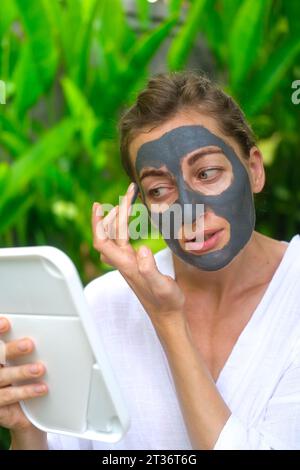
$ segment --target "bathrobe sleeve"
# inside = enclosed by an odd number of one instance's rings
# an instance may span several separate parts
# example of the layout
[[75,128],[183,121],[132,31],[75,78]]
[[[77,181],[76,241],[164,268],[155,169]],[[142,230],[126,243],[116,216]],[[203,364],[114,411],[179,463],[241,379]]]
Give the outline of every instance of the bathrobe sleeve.
[[242,420],[234,413],[230,416],[222,430],[214,447],[214,450],[300,450],[300,349],[295,358],[292,363],[285,372],[278,384],[272,396],[266,406],[263,418],[257,426],[249,427],[245,426]]

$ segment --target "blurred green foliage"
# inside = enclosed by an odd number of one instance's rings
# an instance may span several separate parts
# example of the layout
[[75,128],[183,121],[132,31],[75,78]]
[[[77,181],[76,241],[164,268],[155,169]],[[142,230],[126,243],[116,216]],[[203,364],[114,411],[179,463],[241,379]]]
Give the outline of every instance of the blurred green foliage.
[[[178,70],[185,67],[196,40],[204,41],[213,65],[213,74],[240,103],[255,131],[265,159],[268,181],[264,193],[257,198],[258,216],[257,228],[268,235],[287,240],[299,230],[300,222],[300,137],[299,130],[300,106],[292,103],[292,82],[300,78],[300,10],[298,0],[169,0],[167,17],[154,27],[151,18],[151,5],[145,0],[136,0],[138,30],[133,29],[126,15],[121,0],[1,0],[0,17],[0,79],[6,83],[6,104],[0,106],[0,246],[15,246],[49,244],[59,247],[72,257],[85,283],[105,270],[91,246],[90,211],[93,201],[116,203],[126,189],[127,177],[121,169],[118,152],[117,125],[120,111],[134,100],[136,93],[145,84],[153,57],[160,53],[161,45],[172,36],[166,57],[160,58],[168,70]],[[163,246],[162,241],[148,241],[155,252]],[[7,443],[0,428],[0,442]],[[198,68],[202,69],[202,57],[198,56]]]

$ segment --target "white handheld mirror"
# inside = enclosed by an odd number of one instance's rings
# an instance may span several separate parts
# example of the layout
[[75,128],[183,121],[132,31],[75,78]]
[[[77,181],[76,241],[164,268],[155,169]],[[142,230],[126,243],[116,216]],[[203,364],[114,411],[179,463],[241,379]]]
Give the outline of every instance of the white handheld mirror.
[[127,408],[117,381],[101,342],[101,338],[97,335],[93,317],[90,312],[76,268],[68,256],[56,248],[46,246],[42,247],[8,248],[0,249],[0,314],[8,318],[12,326],[11,331],[2,337],[6,341],[26,337],[31,337],[35,345],[34,352],[10,363],[14,365],[40,361],[46,365],[47,373],[43,378],[49,386],[49,393],[45,396],[32,399],[21,402],[22,408],[28,419],[37,427],[45,431],[112,443],[119,441],[127,431],[130,423]]

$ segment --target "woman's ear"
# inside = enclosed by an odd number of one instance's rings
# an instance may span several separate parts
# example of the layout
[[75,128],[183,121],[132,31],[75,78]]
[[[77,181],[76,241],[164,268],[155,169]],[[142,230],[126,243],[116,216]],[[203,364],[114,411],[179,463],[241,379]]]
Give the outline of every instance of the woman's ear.
[[257,146],[253,146],[250,151],[248,162],[248,166],[250,174],[251,184],[252,189],[253,193],[257,193],[261,192],[264,186],[265,182],[265,173],[263,161],[263,156]]

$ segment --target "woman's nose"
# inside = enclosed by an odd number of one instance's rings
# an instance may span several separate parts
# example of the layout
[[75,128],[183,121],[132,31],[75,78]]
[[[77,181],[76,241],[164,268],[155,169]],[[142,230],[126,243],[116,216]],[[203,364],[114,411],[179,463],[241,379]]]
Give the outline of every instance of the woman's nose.
[[193,223],[197,218],[202,216],[204,212],[204,204],[200,202],[194,193],[194,192],[185,187],[185,183],[182,181],[178,181],[178,202],[181,206],[182,213],[184,222],[187,223]]

